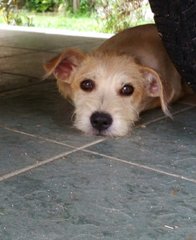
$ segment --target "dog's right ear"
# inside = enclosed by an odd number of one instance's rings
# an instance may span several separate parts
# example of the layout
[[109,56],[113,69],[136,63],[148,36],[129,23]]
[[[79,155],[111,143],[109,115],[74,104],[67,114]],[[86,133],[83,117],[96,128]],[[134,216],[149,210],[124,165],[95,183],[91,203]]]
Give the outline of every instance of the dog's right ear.
[[70,82],[70,77],[73,71],[78,67],[85,57],[86,54],[81,51],[78,49],[68,49],[64,51],[64,52],[50,60],[48,63],[44,64],[44,68],[46,72],[46,76],[45,74],[44,79],[53,74],[57,80],[59,80],[69,84]]
[[158,73],[154,70],[148,67],[143,67],[140,69],[145,81],[145,86],[148,96],[153,97],[159,97],[160,99],[161,106],[163,111],[168,117],[172,118],[172,116],[169,110],[168,109],[168,105],[170,101],[172,93],[172,92],[167,85],[167,83],[162,81]]

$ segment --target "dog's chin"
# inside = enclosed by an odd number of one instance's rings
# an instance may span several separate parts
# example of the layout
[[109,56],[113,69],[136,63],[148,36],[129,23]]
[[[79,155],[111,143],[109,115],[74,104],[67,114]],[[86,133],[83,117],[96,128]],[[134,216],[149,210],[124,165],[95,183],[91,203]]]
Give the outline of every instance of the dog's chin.
[[85,124],[85,121],[75,121],[74,125],[77,129],[81,131],[86,135],[90,136],[94,135],[95,136],[112,137],[122,137],[126,135],[130,132],[131,128],[131,123],[130,125],[126,124],[123,124],[119,126],[119,123],[118,125],[112,124],[108,129],[100,131],[93,128],[89,122]]

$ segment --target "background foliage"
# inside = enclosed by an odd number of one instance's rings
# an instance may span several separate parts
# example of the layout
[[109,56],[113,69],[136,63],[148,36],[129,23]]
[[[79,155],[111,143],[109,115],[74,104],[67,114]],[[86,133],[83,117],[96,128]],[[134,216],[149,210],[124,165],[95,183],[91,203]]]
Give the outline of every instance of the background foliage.
[[[61,24],[56,19],[57,17],[62,23],[62,27],[64,26],[63,23],[68,22],[68,19],[72,18],[73,21],[80,18],[84,18],[84,17],[89,19],[89,23],[92,19],[93,24],[95,19],[98,27],[94,30],[105,32],[117,32],[132,25],[138,22],[145,23],[145,9],[149,8],[148,0],[0,0],[0,13],[7,24],[18,25],[36,26],[40,24],[39,21],[48,21],[48,17],[56,17],[55,19],[59,26]],[[40,17],[44,15],[48,16],[45,19]],[[47,26],[50,26],[49,22]],[[82,19],[81,20],[82,25]]]
[[140,12],[143,0],[99,0],[99,1],[96,8],[98,16],[102,23],[103,27],[106,32],[116,32],[129,27],[131,22],[135,20],[136,22],[137,14],[142,13]]

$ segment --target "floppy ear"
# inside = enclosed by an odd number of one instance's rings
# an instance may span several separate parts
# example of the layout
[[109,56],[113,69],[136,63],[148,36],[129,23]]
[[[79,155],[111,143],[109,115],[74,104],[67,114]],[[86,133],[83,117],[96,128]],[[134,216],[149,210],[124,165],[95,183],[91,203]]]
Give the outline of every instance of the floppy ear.
[[150,68],[146,67],[142,67],[141,70],[141,72],[145,80],[145,84],[147,95],[151,97],[158,97],[160,98],[161,106],[162,109],[165,114],[171,118],[172,118],[172,116],[168,109],[168,105],[170,97],[169,96],[169,89],[167,89],[167,88],[161,80],[159,74],[154,70]]
[[44,78],[46,78],[51,75],[54,74],[54,75],[56,79],[64,82],[69,84],[70,82],[70,78],[71,74],[80,64],[85,57],[85,54],[81,51],[77,49],[68,49],[64,51],[64,52],[50,60],[48,63],[44,64],[44,68],[46,72],[46,74]]

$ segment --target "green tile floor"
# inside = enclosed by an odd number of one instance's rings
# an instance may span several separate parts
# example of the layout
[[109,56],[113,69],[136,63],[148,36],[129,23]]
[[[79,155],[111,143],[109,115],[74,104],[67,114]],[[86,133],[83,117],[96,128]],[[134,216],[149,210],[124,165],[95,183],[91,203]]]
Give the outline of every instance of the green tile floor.
[[130,136],[114,139],[105,139],[101,137],[85,136],[72,127],[71,116],[74,108],[58,94],[55,84],[52,80],[41,81],[43,74],[42,63],[65,47],[80,47],[88,51],[100,44],[105,39],[89,37],[64,36],[60,35],[0,30],[0,240],[196,240],[196,94],[184,99],[172,106],[172,110],[174,117],[173,121],[165,117],[159,108],[142,114],[141,119]]

